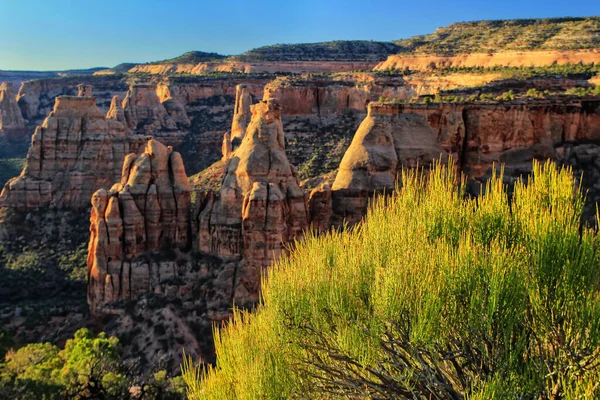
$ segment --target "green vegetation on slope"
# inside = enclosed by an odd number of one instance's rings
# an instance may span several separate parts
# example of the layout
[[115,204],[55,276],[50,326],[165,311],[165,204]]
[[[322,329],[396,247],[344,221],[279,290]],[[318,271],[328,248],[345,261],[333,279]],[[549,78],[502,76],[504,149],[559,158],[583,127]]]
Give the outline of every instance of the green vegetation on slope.
[[6,355],[0,354],[4,359],[0,364],[0,398],[11,399],[127,399],[134,398],[138,399],[183,399],[183,383],[180,378],[168,378],[164,370],[158,371],[147,378],[144,383],[139,383],[135,391],[129,391],[133,383],[127,375],[127,367],[121,362],[119,341],[116,337],[107,337],[103,332],[95,337],[86,329],[81,329],[75,333],[74,338],[68,340],[63,350],[49,343],[30,344],[17,350],[7,350]]
[[494,52],[502,50],[559,50],[598,48],[600,44],[600,17],[582,18],[523,19],[466,22],[454,24],[438,29],[433,33],[394,42],[402,48],[401,52],[448,54],[483,52]]
[[18,176],[21,172],[25,163],[25,158],[27,154],[30,142],[26,140],[18,141],[9,141],[2,137],[0,137],[0,191],[1,191],[5,183],[12,178]]
[[203,62],[217,61],[226,57],[222,55],[215,53],[209,53],[198,51],[191,51],[185,53],[182,55],[177,57],[156,62],[149,64],[197,64]]
[[8,159],[0,159],[0,187],[3,187],[6,182],[12,178],[18,176],[21,172],[25,164],[25,158],[12,158]]
[[359,41],[332,41],[328,42],[301,44],[279,44],[261,47],[246,52],[241,55],[232,57],[232,59],[244,61],[343,61],[347,60],[360,61],[376,61],[385,60],[388,55],[399,52],[402,48],[391,42]]
[[516,183],[511,202],[500,176],[491,178],[480,198],[466,198],[464,184],[458,184],[453,169],[436,166],[426,179],[414,172],[403,173],[403,188],[392,197],[375,202],[364,223],[354,230],[307,237],[292,254],[275,265],[263,283],[263,302],[254,313],[237,312],[233,322],[216,333],[217,365],[203,370],[186,363],[184,375],[190,399],[373,398],[399,398],[412,399],[599,398],[600,386],[600,237],[592,229],[579,229],[583,198],[574,188],[572,171],[549,164],[534,164],[532,180]]

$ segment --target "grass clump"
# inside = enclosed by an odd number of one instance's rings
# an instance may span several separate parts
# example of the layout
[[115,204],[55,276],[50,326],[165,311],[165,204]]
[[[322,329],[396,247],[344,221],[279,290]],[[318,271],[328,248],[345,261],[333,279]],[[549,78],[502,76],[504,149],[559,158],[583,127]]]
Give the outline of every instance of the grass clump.
[[263,284],[263,301],[254,313],[236,311],[233,321],[215,333],[217,366],[193,367],[189,359],[183,369],[190,399],[359,398],[462,399],[520,398],[561,399],[596,398],[600,395],[600,289],[599,238],[595,231],[580,226],[583,201],[570,169],[560,169],[551,163],[534,164],[532,178],[518,182],[510,199],[501,176],[492,176],[479,198],[465,198],[465,186],[452,169],[437,165],[426,178],[419,172],[403,172],[403,188],[392,197],[375,201],[364,222],[354,230],[307,236],[290,255],[273,266]]

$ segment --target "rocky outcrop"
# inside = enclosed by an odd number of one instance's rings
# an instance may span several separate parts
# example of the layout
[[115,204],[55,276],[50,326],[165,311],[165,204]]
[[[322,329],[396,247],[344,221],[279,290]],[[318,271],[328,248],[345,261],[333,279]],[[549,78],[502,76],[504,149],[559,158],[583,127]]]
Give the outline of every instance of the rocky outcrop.
[[353,134],[366,114],[366,107],[369,102],[376,101],[382,97],[408,100],[414,93],[401,76],[378,76],[374,74],[356,73],[331,77],[287,77],[277,78],[265,87],[264,99],[277,99],[282,105],[282,119],[286,128],[287,154],[291,163],[298,166],[299,175],[302,180],[329,173],[337,169],[344,153],[352,140]]
[[377,71],[382,71],[392,69],[405,69],[421,71],[435,69],[451,67],[488,67],[501,66],[524,67],[532,66],[541,67],[554,65],[573,64],[581,63],[586,64],[597,64],[600,60],[600,51],[593,49],[588,50],[566,50],[544,51],[506,51],[491,53],[475,53],[451,55],[416,54],[406,54],[390,55],[387,60],[380,63],[373,69]]
[[232,153],[241,144],[251,117],[251,112],[250,108],[252,104],[252,98],[245,84],[241,84],[236,87],[236,96],[232,126],[230,132],[226,132],[223,139],[222,151],[223,159],[227,159]]
[[74,96],[79,95],[79,90],[78,85],[83,83],[83,90],[85,94],[85,86],[89,85],[94,87],[94,95],[98,107],[104,112],[108,110],[113,96],[116,95],[123,97],[127,90],[127,85],[124,78],[117,76],[95,77],[90,76],[86,77],[63,77],[52,79],[42,79],[22,82],[18,92],[17,100],[23,116],[34,127],[41,124],[45,118],[53,109],[56,97],[61,96]]
[[27,158],[26,165],[20,176],[12,179],[5,186],[0,196],[0,207],[9,207],[24,211],[46,206],[50,206],[80,209],[87,207],[91,194],[101,187],[107,188],[120,177],[124,155],[136,148],[136,138],[127,135],[124,125],[116,120],[106,118],[96,105],[94,97],[84,97],[62,96],[57,98],[53,110],[40,126],[35,129]]
[[296,172],[286,156],[280,105],[273,101],[263,101],[251,107],[252,117],[241,145],[231,156],[226,165],[226,173],[218,196],[207,196],[198,218],[199,234],[199,249],[206,253],[215,254],[224,259],[241,260],[241,264],[236,272],[233,298],[238,305],[257,303],[261,271],[283,254],[285,243],[290,243],[308,227],[308,217],[305,196],[299,186]]
[[134,83],[131,86],[123,102],[123,107],[125,119],[129,128],[136,133],[158,138],[169,144],[178,144],[186,133],[183,129],[189,127],[190,123],[184,107],[176,101],[171,99],[170,102],[161,103],[156,92],[157,87],[156,84],[143,83]]
[[327,73],[346,72],[358,70],[370,70],[378,63],[375,61],[257,61],[253,62],[235,61],[228,61],[206,62],[195,64],[148,64],[138,65],[129,70],[130,73],[146,73],[156,75],[163,75],[183,73],[193,75],[199,75],[211,72],[261,73],[279,73],[283,72],[299,74],[304,73]]
[[80,84],[77,86],[78,90],[78,96],[81,97],[90,97],[92,96],[93,86],[88,84]]
[[193,290],[207,292],[207,260],[218,259],[221,266],[209,285],[212,289],[204,298],[215,321],[224,318],[233,301],[239,306],[248,307],[258,303],[261,272],[285,252],[285,246],[301,235],[308,228],[308,214],[305,195],[299,186],[297,174],[286,158],[280,106],[272,100],[251,106],[252,118],[240,145],[227,161],[222,186],[218,192],[196,193],[194,213],[190,212],[190,190],[180,154],[152,139],[141,156],[130,154],[125,158],[121,181],[109,190],[98,190],[92,198],[91,235],[88,260],[89,280],[88,300],[93,313],[108,312],[117,300],[131,299],[145,293],[174,294],[178,296]]
[[26,122],[16,101],[16,95],[12,83],[4,82],[0,86],[0,133],[6,135],[9,139],[21,137],[25,132],[25,124]]
[[190,191],[181,156],[155,140],[149,140],[144,153],[139,156],[130,153],[124,160],[121,181],[109,190],[101,189],[93,193],[88,264],[88,301],[93,312],[108,303],[161,289],[160,285],[176,277],[175,260],[159,263],[136,259],[139,255],[157,253],[162,249],[188,249],[190,243]]
[[509,184],[529,173],[534,159],[543,161],[548,159],[574,166],[577,171],[584,171],[584,183],[590,191],[588,198],[594,201],[600,200],[600,187],[593,180],[600,177],[600,169],[596,160],[600,160],[600,101],[576,101],[558,102],[539,101],[524,103],[468,103],[421,105],[401,105],[370,103],[367,116],[358,129],[352,143],[343,157],[338,173],[330,191],[326,188],[315,189],[311,195],[311,221],[319,230],[330,225],[338,226],[346,221],[352,224],[358,222],[366,211],[368,201],[374,193],[389,192],[393,190],[402,168],[428,167],[433,160],[447,161],[450,155],[455,165],[468,179],[470,193],[477,194],[481,184],[489,178],[495,165],[505,164],[505,182]]
[[[403,112],[401,107],[387,104],[369,103],[367,116],[362,122],[342,160],[332,188],[332,195],[327,195],[318,190],[313,192],[312,206],[321,209],[329,207],[332,211],[331,224],[340,225],[344,220],[352,224],[358,222],[366,211],[368,200],[376,193],[391,193],[396,186],[401,168],[410,168],[419,165],[427,166],[433,161],[442,157],[446,158],[449,153],[456,153],[464,137],[464,126],[453,126],[451,133],[445,129],[438,130],[430,126],[428,120],[421,115]],[[460,117],[460,111],[457,117],[456,112],[444,112],[445,120],[453,120]],[[320,205],[323,198],[331,202],[331,206]],[[327,210],[319,213],[327,215]]]
[[116,120],[124,124],[124,126],[127,126],[127,123],[122,105],[122,102],[118,95],[116,95],[112,98],[110,107],[107,113],[106,118]]

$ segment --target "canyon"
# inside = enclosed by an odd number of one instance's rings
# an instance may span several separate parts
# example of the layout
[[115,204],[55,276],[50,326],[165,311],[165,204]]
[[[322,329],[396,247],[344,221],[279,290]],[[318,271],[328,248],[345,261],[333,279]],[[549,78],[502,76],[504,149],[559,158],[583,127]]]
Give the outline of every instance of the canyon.
[[[251,310],[260,300],[261,277],[308,232],[323,233],[359,223],[375,194],[388,195],[400,184],[403,168],[428,168],[432,162],[450,163],[465,177],[468,195],[478,196],[484,183],[503,165],[505,184],[510,185],[531,171],[532,160],[552,160],[582,173],[587,196],[585,213],[590,224],[600,193],[600,100],[595,94],[575,95],[574,90],[592,91],[599,84],[596,72],[518,76],[490,67],[543,67],[598,64],[597,49],[514,51],[462,54],[397,53],[395,44],[381,52],[353,57],[296,57],[289,47],[281,58],[231,58],[194,62],[168,62],[133,65],[124,72],[105,70],[95,74],[23,81],[18,92],[10,82],[0,85],[0,134],[7,139],[7,150],[24,143],[29,150],[21,173],[8,181],[0,195],[0,237],[2,269],[18,255],[39,251],[49,284],[66,276],[61,267],[74,255],[85,255],[86,282],[79,281],[77,307],[47,310],[33,301],[38,287],[0,282],[0,297],[7,324],[21,340],[63,340],[70,330],[86,325],[121,337],[125,358],[139,361],[138,369],[147,370],[166,361],[168,370],[176,372],[182,360],[181,347],[195,359],[212,362],[215,358],[212,329],[232,318],[232,305]],[[44,320],[30,329],[10,301],[23,299],[29,309],[44,310]],[[480,66],[484,71],[465,70]]]

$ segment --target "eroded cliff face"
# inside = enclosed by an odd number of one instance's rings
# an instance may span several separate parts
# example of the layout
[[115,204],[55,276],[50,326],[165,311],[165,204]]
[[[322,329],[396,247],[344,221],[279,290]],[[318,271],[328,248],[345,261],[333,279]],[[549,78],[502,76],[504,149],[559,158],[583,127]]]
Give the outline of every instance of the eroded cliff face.
[[370,74],[357,73],[330,77],[308,77],[278,78],[265,87],[264,99],[276,99],[281,103],[283,123],[286,127],[286,142],[288,146],[288,156],[291,163],[298,166],[299,175],[303,180],[331,172],[338,168],[340,161],[361,121],[366,115],[366,107],[369,102],[376,101],[381,97],[396,98],[407,100],[415,94],[410,87],[406,86],[402,77],[377,77]]
[[[146,360],[171,359],[175,368],[181,361],[181,347],[185,348],[187,354],[210,361],[214,356],[211,325],[229,319],[233,303],[240,307],[251,307],[257,304],[259,297],[261,272],[285,252],[285,246],[301,236],[308,226],[308,214],[305,193],[300,189],[294,167],[287,161],[279,105],[271,100],[251,106],[252,117],[241,144],[226,162],[222,188],[217,192],[195,193],[192,206],[190,190],[181,155],[151,138],[141,155],[130,154],[125,158],[121,180],[109,190],[101,189],[93,194],[88,253],[88,302],[93,315],[111,314],[116,318],[110,325],[110,332],[132,336],[137,346],[164,341],[163,349],[152,345],[142,354]],[[135,333],[135,321],[141,319],[164,328]]]
[[380,71],[391,69],[407,69],[419,71],[450,67],[477,67],[511,66],[515,67],[530,66],[540,67],[545,66],[582,63],[587,64],[595,64],[600,62],[600,52],[594,48],[590,50],[522,51],[506,51],[494,53],[476,53],[452,55],[432,55],[428,54],[390,55],[387,60],[376,65],[373,70]]
[[125,126],[115,119],[106,118],[97,106],[94,97],[61,96],[57,98],[53,110],[40,126],[35,129],[27,157],[26,165],[20,176],[12,179],[5,186],[0,196],[0,207],[8,207],[25,211],[47,206],[81,209],[87,207],[90,195],[100,187],[109,187],[120,175],[124,155],[136,148],[136,138],[127,135]]
[[358,222],[366,212],[367,202],[374,192],[391,192],[398,180],[402,168],[427,167],[435,160],[446,162],[451,157],[457,169],[466,175],[471,193],[478,194],[481,184],[491,177],[492,170],[504,163],[505,181],[510,185],[517,179],[530,173],[533,160],[553,160],[559,163],[573,166],[575,170],[584,172],[584,187],[589,190],[588,200],[592,203],[600,200],[600,187],[596,181],[600,176],[598,164],[600,152],[600,100],[556,102],[540,101],[501,103],[410,105],[397,105],[377,103],[369,104],[367,117],[363,121],[342,161],[331,190],[326,187],[315,189],[311,195],[311,217],[315,226],[339,225],[344,219],[353,224]]
[[51,79],[44,79],[28,81],[23,82],[18,92],[17,99],[18,104],[21,109],[23,117],[28,120],[30,125],[35,126],[40,125],[46,117],[53,109],[56,97],[61,96],[75,96],[79,94],[79,84],[94,86],[94,95],[98,106],[102,112],[106,112],[110,105],[112,96],[117,95],[123,98],[127,90],[127,85],[123,79],[118,77],[108,77],[96,78],[91,77],[70,77]]
[[190,191],[181,156],[155,140],[149,140],[144,151],[140,156],[131,153],[125,158],[121,180],[109,190],[101,189],[95,192],[92,198],[92,206],[88,266],[88,300],[91,310],[95,312],[107,303],[159,290],[164,284],[177,276],[175,260],[159,263],[135,259],[142,254],[158,253],[160,249],[187,249],[190,244]]
[[147,73],[155,75],[161,75],[182,73],[194,75],[204,74],[210,72],[264,73],[276,73],[281,72],[301,74],[302,73],[325,73],[346,72],[358,70],[370,70],[378,63],[371,61],[260,61],[254,62],[228,61],[220,62],[205,62],[197,64],[160,64],[138,65],[129,70],[130,73]]
[[12,83],[4,82],[0,86],[0,133],[11,139],[17,139],[25,134],[25,126],[26,122],[16,101],[16,95]]

